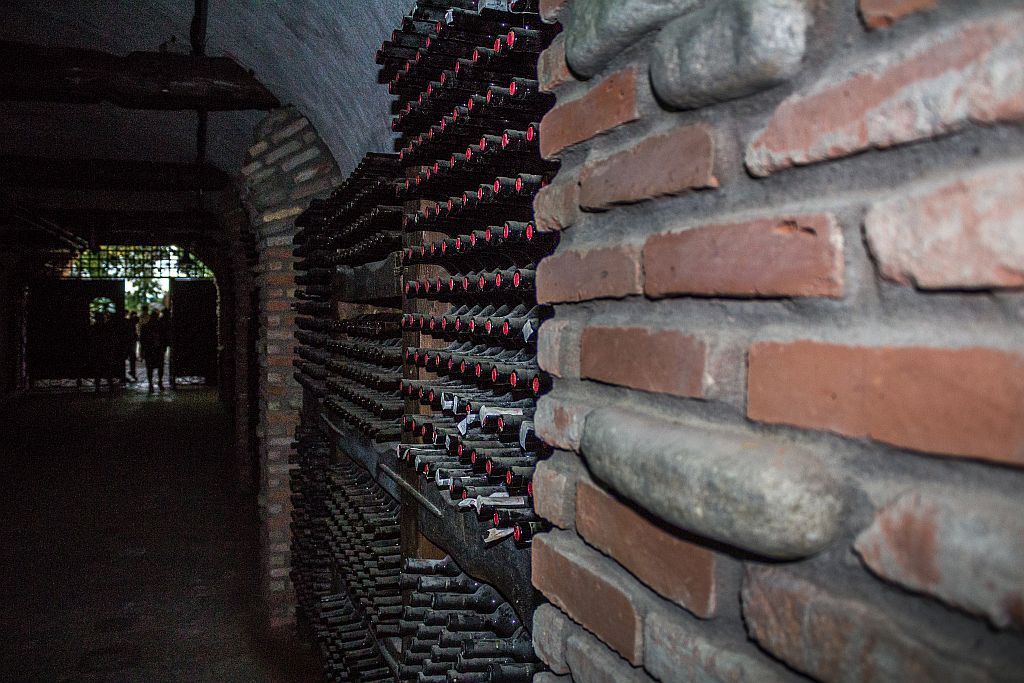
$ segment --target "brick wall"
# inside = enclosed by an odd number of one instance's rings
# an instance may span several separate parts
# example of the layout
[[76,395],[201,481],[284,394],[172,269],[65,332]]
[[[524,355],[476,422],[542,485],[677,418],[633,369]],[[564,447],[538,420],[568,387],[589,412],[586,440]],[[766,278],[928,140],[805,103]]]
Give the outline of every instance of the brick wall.
[[[292,239],[296,231],[293,220],[316,197],[325,195],[341,181],[333,157],[307,119],[290,107],[271,112],[256,128],[254,144],[248,151],[240,173],[242,203],[247,211],[250,228],[256,235],[256,264],[250,276],[257,293],[258,337],[247,341],[257,347],[258,423],[256,435],[259,463],[259,509],[262,526],[261,582],[271,629],[290,628],[293,622],[294,595],[289,576],[289,529],[291,506],[288,478],[290,448],[302,401],[301,387],[294,381],[292,368],[295,314],[290,305],[294,294]],[[249,334],[240,330],[241,340]],[[238,323],[246,330],[246,320]]]
[[566,29],[541,59],[542,88],[555,91],[559,102],[540,124],[544,155],[562,160],[561,172],[535,201],[538,226],[563,232],[559,248],[538,268],[537,291],[557,312],[540,330],[539,363],[558,378],[537,409],[538,431],[560,451],[535,474],[536,510],[558,528],[534,541],[533,582],[552,603],[536,612],[535,646],[554,674],[582,681],[1014,680],[1024,663],[1024,206],[1024,12],[1016,2],[936,0],[702,0],[654,3],[637,0],[542,0],[542,11]]

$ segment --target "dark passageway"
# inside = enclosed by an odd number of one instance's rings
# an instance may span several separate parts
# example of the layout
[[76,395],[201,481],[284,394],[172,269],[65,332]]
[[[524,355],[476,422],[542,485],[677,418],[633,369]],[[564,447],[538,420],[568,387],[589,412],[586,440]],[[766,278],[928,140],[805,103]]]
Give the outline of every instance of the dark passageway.
[[74,394],[30,395],[0,411],[0,556],[4,570],[0,616],[0,668],[6,681],[316,681],[315,666],[294,643],[276,644],[262,641],[257,590],[258,525],[252,507],[238,491],[230,455],[231,425],[214,392],[196,387],[151,396],[133,391],[115,397]]

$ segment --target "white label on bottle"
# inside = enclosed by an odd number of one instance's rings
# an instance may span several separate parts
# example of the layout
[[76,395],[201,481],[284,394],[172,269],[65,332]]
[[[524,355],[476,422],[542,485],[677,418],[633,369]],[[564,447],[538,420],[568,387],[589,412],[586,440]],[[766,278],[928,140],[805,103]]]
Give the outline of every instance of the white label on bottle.
[[470,423],[470,419],[472,416],[472,414],[468,414],[464,419],[457,424],[457,429],[460,434],[464,436],[466,435]]
[[454,21],[454,8],[449,8],[445,14],[445,23],[450,26]]
[[457,399],[457,395],[445,392],[442,392],[441,399],[442,407],[441,405],[442,411],[450,410],[454,411]]
[[491,528],[486,533],[483,538],[484,544],[489,544],[497,542],[514,535],[514,529],[510,528],[505,529]]
[[524,325],[522,331],[524,341],[529,341],[532,337],[535,330],[530,319]]

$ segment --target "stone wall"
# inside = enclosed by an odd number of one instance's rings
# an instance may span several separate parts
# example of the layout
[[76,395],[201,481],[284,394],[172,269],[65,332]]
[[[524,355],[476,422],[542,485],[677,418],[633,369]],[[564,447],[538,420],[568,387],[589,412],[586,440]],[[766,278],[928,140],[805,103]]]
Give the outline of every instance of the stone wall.
[[560,173],[535,201],[539,227],[563,232],[559,248],[538,268],[537,291],[557,312],[540,330],[540,364],[558,379],[538,406],[537,430],[561,451],[538,467],[534,483],[537,510],[558,528],[534,541],[533,582],[551,602],[535,615],[534,644],[554,673],[581,681],[970,680],[1013,680],[1024,663],[1024,270],[1024,14],[1017,2],[940,0],[676,0],[542,0],[543,13],[566,29],[541,59],[542,85],[559,99],[540,127],[543,153],[563,161]]
[[[290,305],[294,294],[292,240],[296,230],[293,222],[313,197],[324,196],[341,181],[332,155],[306,118],[290,107],[271,112],[256,128],[254,144],[249,149],[240,172],[241,196],[256,243],[256,261],[251,283],[256,289],[257,338],[249,340],[257,347],[258,423],[256,435],[259,463],[259,509],[262,526],[261,578],[271,629],[291,627],[294,616],[294,595],[289,576],[289,528],[291,509],[288,475],[290,446],[302,401],[301,387],[294,381],[292,368],[295,314]],[[240,327],[250,330],[247,321],[237,320]]]

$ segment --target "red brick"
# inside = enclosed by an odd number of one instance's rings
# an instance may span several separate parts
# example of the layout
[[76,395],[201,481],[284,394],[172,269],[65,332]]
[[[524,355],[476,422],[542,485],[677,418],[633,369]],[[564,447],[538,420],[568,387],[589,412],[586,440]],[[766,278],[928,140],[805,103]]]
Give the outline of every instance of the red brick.
[[565,33],[557,35],[547,49],[540,53],[538,65],[538,77],[540,90],[544,92],[550,92],[565,84],[574,80],[566,61],[565,50]]
[[262,303],[262,307],[265,311],[278,312],[291,310],[291,305],[292,301],[289,299],[280,299],[276,300],[270,300]]
[[[749,354],[748,385],[748,416],[755,420],[826,430],[853,437],[867,437],[898,446],[932,453],[967,456],[1024,467],[1024,355],[987,348],[868,347],[801,341],[787,343],[765,342],[754,345]],[[584,368],[586,364],[586,340],[584,336]]]
[[550,158],[567,147],[591,138],[601,133],[639,118],[637,103],[637,70],[631,67],[618,72],[606,78],[578,98],[558,104],[542,118],[540,128],[540,150],[543,157]]
[[575,524],[576,487],[581,478],[586,479],[586,471],[576,455],[557,450],[550,458],[541,461],[537,464],[533,480],[534,508],[536,513],[559,528],[572,529]]
[[578,218],[579,190],[578,177],[571,174],[567,176],[561,172],[555,182],[540,189],[534,199],[534,215],[537,228],[541,231],[546,232],[559,231],[571,226]]
[[645,292],[652,297],[680,294],[773,297],[842,296],[844,264],[842,235],[833,217],[827,213],[764,219],[741,223],[705,226],[684,231],[655,235],[648,239],[643,252],[643,269],[645,276]]
[[1024,79],[1009,77],[1019,69],[1019,56],[1024,47],[1024,12],[1013,11],[981,21],[968,22],[931,33],[903,49],[871,58],[868,62],[849,65],[842,74],[830,75],[807,91],[790,96],[778,107],[765,129],[758,134],[747,150],[747,167],[753,174],[762,176],[788,167],[847,156],[871,148],[883,148],[945,134],[963,128],[971,122],[988,123],[1024,120]]
[[642,293],[641,249],[638,245],[618,244],[611,247],[603,247],[584,250],[561,250],[541,261],[536,275],[537,297],[539,303],[572,302],[601,298],[616,298]]
[[866,26],[873,29],[888,27],[900,19],[917,12],[933,9],[937,6],[937,0],[859,0],[859,8],[861,16]]
[[869,245],[884,278],[928,289],[948,288],[965,289],[1024,286],[1024,242],[1021,231],[1024,221],[1024,167],[1016,165],[988,169],[949,181],[934,183],[921,190],[901,193],[897,197],[876,203],[869,211],[865,220],[865,230]]
[[586,479],[576,485],[576,525],[578,532],[588,543],[609,555],[655,591],[704,619],[713,616],[716,610],[716,556],[711,550],[682,538],[681,533],[666,526],[622,503]]
[[663,195],[678,194],[688,190],[718,187],[718,182],[714,175],[715,147],[711,129],[705,125],[699,124],[680,128],[669,133],[651,136],[640,141],[628,149],[605,158],[587,161],[580,175],[580,206],[590,209],[605,209],[617,204],[641,201]]
[[579,451],[583,428],[586,417],[593,408],[589,405],[565,399],[549,394],[540,398],[535,415],[535,427],[539,436],[546,442],[551,445],[568,450]]
[[257,277],[257,281],[262,285],[277,285],[294,286],[295,282],[295,274],[291,272],[278,271],[265,273]]
[[1020,561],[1024,554],[1024,522],[1019,501],[991,495],[952,496],[945,491],[918,491],[907,492],[879,511],[871,525],[858,536],[854,547],[867,566],[880,577],[915,591],[925,593],[968,612],[985,617],[998,628],[1024,628],[1024,568]]
[[544,21],[551,23],[557,21],[560,14],[569,4],[569,0],[539,0],[539,12]]
[[537,359],[541,368],[552,375],[562,378],[579,378],[580,341],[581,329],[575,321],[563,319],[549,319],[543,323],[538,332],[537,345]]
[[559,531],[536,536],[532,548],[532,583],[559,608],[635,665],[639,665],[642,657],[643,612],[647,603],[641,587],[622,569],[595,551],[588,548],[570,532]]
[[922,640],[922,625],[903,625],[894,617],[869,604],[831,594],[819,586],[774,567],[749,567],[742,592],[743,615],[750,633],[763,647],[796,669],[822,681],[969,681],[978,683],[993,680],[989,672],[970,663],[969,656],[960,643],[944,643],[937,648]]
[[655,330],[638,327],[605,327],[593,326],[584,330],[581,351],[581,377],[643,390],[688,397],[703,397],[705,392],[704,376],[708,350],[706,342],[694,336],[671,330]]

